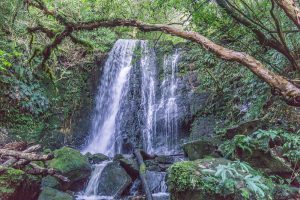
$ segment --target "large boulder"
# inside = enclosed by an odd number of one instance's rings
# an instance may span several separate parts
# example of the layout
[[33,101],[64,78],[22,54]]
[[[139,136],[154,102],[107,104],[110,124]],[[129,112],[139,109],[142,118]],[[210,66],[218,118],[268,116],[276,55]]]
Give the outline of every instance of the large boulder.
[[171,200],[197,200],[201,199],[218,200],[239,200],[250,199],[254,200],[263,199],[271,199],[274,187],[272,183],[258,172],[245,163],[231,161],[221,158],[207,158],[191,161],[179,162],[171,166],[168,172],[168,187],[171,194]]
[[41,186],[43,188],[48,187],[52,188],[59,189],[61,188],[61,184],[55,177],[51,176],[47,175],[49,176],[47,176],[43,178],[42,177]]
[[38,200],[75,200],[75,198],[69,194],[58,190],[53,188],[47,187],[45,187],[40,194],[38,198]]
[[189,142],[184,144],[183,147],[184,152],[187,157],[191,160],[201,159],[207,156],[219,157],[219,156],[217,152],[218,146],[218,142],[216,139],[208,138],[204,138],[204,137],[198,140]]
[[137,179],[139,175],[139,167],[137,162],[133,155],[124,157],[123,155],[118,155],[114,157],[115,162],[116,161],[119,161],[120,164],[130,176],[132,179],[133,180]]
[[38,177],[34,176],[28,175],[24,172],[23,171],[12,168],[8,168],[3,172],[1,173],[0,178],[0,199],[3,200],[33,200],[37,199],[38,196],[40,191],[40,180]]
[[54,151],[54,159],[48,162],[48,166],[53,168],[61,173],[70,179],[70,184],[64,189],[68,189],[76,191],[82,190],[83,188],[84,183],[86,182],[89,177],[91,173],[91,166],[87,157],[83,156],[80,152],[74,149],[68,147],[64,147],[62,148]]
[[127,174],[125,170],[120,166],[119,162],[113,161],[114,162],[109,162],[103,169],[100,177],[99,180],[98,190],[100,194],[98,195],[108,196],[112,196],[116,197],[119,196],[131,185],[132,181],[131,177]]
[[248,135],[256,131],[263,126],[263,122],[261,120],[257,119],[254,120],[245,122],[238,125],[230,128],[226,130],[225,134],[226,138],[231,139],[233,139],[235,135],[239,134],[240,135]]
[[259,169],[264,172],[270,175],[278,175],[286,178],[290,177],[293,172],[293,170],[289,164],[283,159],[273,153],[272,150],[267,151],[257,148],[250,153],[250,152],[244,152],[240,155],[240,159],[249,163],[254,167]]

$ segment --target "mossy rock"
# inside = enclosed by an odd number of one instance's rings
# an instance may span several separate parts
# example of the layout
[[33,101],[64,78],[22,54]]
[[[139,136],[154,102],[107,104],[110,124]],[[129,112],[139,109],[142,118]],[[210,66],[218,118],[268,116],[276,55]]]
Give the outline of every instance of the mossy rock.
[[62,148],[54,151],[54,159],[48,162],[48,166],[58,171],[70,179],[70,189],[73,190],[81,190],[83,185],[85,182],[89,177],[91,173],[91,166],[87,157],[83,155],[78,151],[74,149],[68,147],[64,147]]
[[56,189],[60,189],[61,185],[61,184],[55,177],[49,176],[47,176],[43,178],[41,182],[41,187],[44,188],[48,187]]
[[220,156],[216,153],[218,142],[217,140],[213,140],[212,138],[201,138],[201,139],[194,141],[186,143],[183,146],[184,153],[186,154],[190,161],[191,160],[201,159],[207,156],[219,157]]
[[91,165],[92,164],[98,164],[104,161],[109,160],[109,157],[105,155],[100,153],[92,154],[90,153],[86,153],[85,155],[88,159]]
[[3,200],[22,200],[26,199],[27,200],[36,199],[39,193],[39,181],[40,183],[39,177],[32,176],[27,174],[21,170],[19,170],[12,168],[7,168],[4,173],[3,172],[0,176],[0,199]]
[[40,194],[38,198],[38,200],[74,200],[75,198],[69,194],[58,190],[53,188],[47,187],[45,187]]
[[[168,169],[168,180],[167,180],[172,200],[197,200],[201,199],[218,200],[239,200],[250,199],[255,200],[266,199],[272,199],[271,195],[273,192],[274,185],[267,179],[261,176],[259,172],[256,171],[249,166],[249,171],[245,170],[239,162],[230,161],[223,158],[208,158],[192,161],[177,162]],[[259,177],[259,181],[256,184],[262,191],[255,191],[247,185],[249,183],[243,178],[247,176],[250,177]],[[226,172],[222,175],[217,173],[222,167],[225,171],[229,168],[233,168],[230,172]],[[236,165],[241,167],[232,167]],[[226,178],[223,178],[225,173]]]
[[258,169],[259,169],[267,174],[272,175],[278,175],[284,177],[290,177],[293,172],[293,170],[283,159],[278,157],[274,155],[269,151],[265,151],[260,149],[256,149],[252,151],[254,152],[249,153],[245,153],[240,156],[240,159],[249,163],[254,167]]

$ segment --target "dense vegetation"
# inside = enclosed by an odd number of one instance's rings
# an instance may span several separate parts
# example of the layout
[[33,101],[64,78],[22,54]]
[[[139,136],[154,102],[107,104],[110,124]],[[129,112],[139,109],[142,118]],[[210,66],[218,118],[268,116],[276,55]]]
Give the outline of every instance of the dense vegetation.
[[[180,76],[195,72],[200,83],[192,87],[195,92],[208,92],[209,96],[205,108],[193,114],[194,122],[190,126],[192,133],[195,129],[197,119],[212,116],[216,119],[216,137],[219,141],[219,155],[233,161],[223,163],[210,169],[199,171],[198,167],[200,161],[190,161],[176,164],[169,169],[171,175],[170,186],[179,193],[192,189],[203,190],[205,194],[215,196],[229,195],[229,199],[238,194],[240,199],[272,199],[277,187],[285,191],[291,190],[290,186],[299,187],[300,159],[300,112],[299,108],[300,80],[300,14],[298,1],[268,0],[255,1],[251,0],[153,0],[132,1],[114,0],[4,0],[0,1],[0,145],[14,140],[41,143],[52,150],[68,145],[76,148],[83,144],[84,135],[82,126],[88,122],[99,71],[98,65],[102,62],[116,40],[120,38],[146,39],[162,51],[171,46],[179,46],[183,49]],[[178,35],[163,29],[144,28],[149,24],[164,24],[170,27],[186,31],[194,31],[208,38],[215,43],[232,50],[232,56],[239,52],[244,52],[262,63],[257,69],[263,68],[272,72],[271,81],[280,76],[275,85],[266,78],[247,66],[247,59],[230,58],[218,53],[210,46],[186,37],[176,37],[169,34]],[[270,155],[282,160],[291,171],[289,176],[264,170],[267,166],[261,166],[249,158],[256,154],[269,159]],[[109,25],[98,25],[93,28],[79,28],[73,32],[74,27],[90,22],[104,22],[116,22]],[[11,169],[0,180],[1,185],[7,174],[13,174],[12,182],[19,180],[18,174],[24,176],[23,171]],[[123,22],[113,21],[117,19],[121,20],[130,19],[145,22],[146,26],[131,24],[124,26]],[[0,190],[7,192],[10,188],[0,186]],[[218,186],[212,191],[212,185]]]

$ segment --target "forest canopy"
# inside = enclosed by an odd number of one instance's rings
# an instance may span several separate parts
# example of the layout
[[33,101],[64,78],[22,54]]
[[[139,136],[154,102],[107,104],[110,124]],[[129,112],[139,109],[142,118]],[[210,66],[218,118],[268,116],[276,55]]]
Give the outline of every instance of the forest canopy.
[[[134,186],[136,179],[141,178],[140,189],[141,195],[151,200],[151,192],[148,187],[145,173],[152,170],[164,174],[163,179],[167,179],[170,195],[176,199],[193,199],[188,195],[201,195],[218,199],[299,199],[300,180],[300,0],[0,0],[0,199],[4,196],[14,200],[20,194],[28,194],[32,200],[52,192],[63,195],[67,199],[87,184],[93,168],[111,166],[107,174],[124,173],[117,178],[124,178],[128,185],[118,191],[129,196],[129,185]],[[159,155],[154,149],[167,149],[172,146],[181,150]],[[119,152],[97,152],[100,144],[111,149],[118,148]],[[124,74],[120,72],[127,64],[131,67]],[[81,150],[88,145],[96,152]],[[43,187],[49,182],[55,186]],[[181,162],[182,158],[189,160]]]
[[[186,39],[199,44],[223,59],[231,61],[236,61],[247,67],[260,78],[271,86],[275,94],[281,95],[288,104],[298,106],[300,101],[300,93],[297,83],[297,74],[299,74],[297,41],[299,24],[298,7],[291,1],[260,1],[226,1],[220,0],[215,2],[205,1],[187,1],[183,2],[173,1],[127,1],[123,4],[117,1],[77,1],[62,1],[58,2],[52,1],[28,0],[23,2],[19,1],[7,3],[15,12],[2,12],[5,23],[1,23],[3,33],[13,34],[3,25],[7,23],[16,24],[16,28],[21,28],[25,21],[19,25],[16,19],[21,13],[26,16],[27,27],[22,28],[27,30],[27,47],[31,55],[28,61],[30,63],[35,57],[40,55],[41,62],[37,64],[39,69],[50,72],[47,61],[66,37],[74,44],[90,49],[101,44],[89,42],[92,33],[101,31],[112,36],[112,34],[129,34],[133,37],[137,37],[136,29],[132,30],[121,28],[112,32],[102,28],[120,27],[135,27],[145,32],[154,31],[159,31]],[[286,63],[281,70],[288,70],[290,75],[282,76],[275,64],[265,63],[248,55],[245,51],[234,51],[229,48],[224,48],[206,38],[210,37],[214,39],[214,35],[224,24],[228,25],[227,31],[233,30],[232,26],[237,26],[237,29],[249,30],[260,46],[268,51],[273,51],[279,54]],[[47,45],[40,45],[39,39],[46,40]],[[205,28],[205,24],[213,23],[213,27]],[[204,38],[205,32],[215,28]],[[239,31],[231,34],[239,35]],[[207,8],[213,11],[207,13]],[[221,38],[217,39],[224,43]],[[269,70],[267,65],[273,69]],[[3,8],[8,8],[4,4]]]

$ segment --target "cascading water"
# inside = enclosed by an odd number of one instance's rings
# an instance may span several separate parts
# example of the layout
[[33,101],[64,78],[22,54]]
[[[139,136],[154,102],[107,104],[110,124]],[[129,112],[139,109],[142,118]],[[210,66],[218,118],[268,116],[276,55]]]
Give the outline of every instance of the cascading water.
[[156,87],[155,88],[156,82],[156,78],[155,57],[155,53],[153,49],[149,48],[148,42],[144,41],[141,41],[141,51],[142,55],[141,59],[142,79],[142,100],[144,120],[143,137],[143,141],[144,149],[149,153],[154,153],[153,144],[153,136],[155,132],[155,125],[154,127],[155,119],[155,114],[154,116],[155,108],[155,103],[156,97],[155,93]]
[[[178,140],[178,135],[177,116],[178,110],[176,94],[178,82],[176,74],[179,55],[177,49],[174,54],[164,56],[163,69],[163,80],[160,82],[160,76],[158,72],[158,64],[154,50],[147,41],[129,40],[118,40],[111,51],[104,67],[96,100],[95,113],[92,121],[90,138],[89,143],[82,153],[102,153],[111,157],[118,153],[123,153],[124,146],[128,143],[129,138],[128,134],[134,134],[134,141],[129,141],[131,147],[143,147],[146,152],[166,155],[177,152]],[[98,188],[102,171],[106,167],[109,162],[105,162],[94,166],[94,170],[89,181],[85,191],[78,195],[78,200],[89,200],[112,199],[115,197],[103,197],[101,192]],[[166,172],[148,172],[149,180],[155,189],[152,192],[156,195],[166,195],[167,188],[165,182]],[[139,47],[141,56],[139,58],[136,54]],[[141,138],[141,142],[140,140],[135,138]]]
[[101,174],[103,170],[110,161],[105,161],[103,162],[95,165],[94,168],[93,173],[92,171],[91,177],[85,190],[85,192],[77,196],[77,200],[106,200],[113,199],[113,197],[109,196],[99,196],[99,191],[98,186]]
[[173,153],[177,152],[178,148],[178,129],[177,118],[178,108],[176,100],[177,78],[176,74],[177,70],[177,64],[179,57],[179,53],[177,49],[174,54],[164,56],[163,71],[164,69],[164,78],[161,85],[161,97],[160,102],[156,108],[155,115],[161,115],[164,124],[156,129],[157,138],[161,138],[155,151],[157,153],[164,154],[164,155]]
[[119,133],[116,129],[116,118],[123,112],[120,109],[122,101],[128,90],[129,85],[128,83],[130,71],[132,67],[132,61],[137,41],[135,40],[118,40],[109,55],[108,59],[105,64],[102,78],[96,99],[95,115],[92,121],[91,136],[90,142],[83,152],[98,153],[102,153],[111,156],[118,152],[117,151],[115,139],[119,137]]

